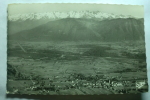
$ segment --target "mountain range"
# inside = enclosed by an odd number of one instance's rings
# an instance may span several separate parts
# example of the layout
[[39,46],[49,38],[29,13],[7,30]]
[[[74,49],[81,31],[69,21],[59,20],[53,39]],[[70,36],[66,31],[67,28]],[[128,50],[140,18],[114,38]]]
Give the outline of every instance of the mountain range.
[[106,13],[99,11],[90,11],[86,10],[88,11],[73,11],[63,12],[55,11],[51,12],[37,13],[28,13],[22,14],[8,15],[8,20],[11,21],[18,21],[33,20],[37,20],[44,19],[55,20],[65,18],[93,18],[101,20],[106,19],[122,18],[134,18],[133,16],[127,15],[123,15],[121,14],[119,15],[111,13]]
[[111,41],[130,40],[137,40],[144,39],[144,21],[143,19],[127,18],[116,18],[104,20],[99,20],[92,18],[63,18],[59,19],[47,22],[41,25],[39,25],[31,29],[24,30],[8,36],[8,39],[12,40],[29,41],[49,41],[53,40],[62,41],[82,41],[87,40],[96,41],[94,40],[101,41]]
[[121,18],[134,18],[133,16],[125,15],[119,15],[111,13],[106,13],[98,11],[72,11],[64,12],[54,11],[52,12],[35,13],[32,13],[19,14],[9,15],[8,13],[8,25],[9,31],[8,29],[8,34],[14,34],[21,31],[34,28],[40,25],[47,23],[47,22],[61,19],[68,18],[79,18],[90,19],[94,19],[98,21],[114,19]]

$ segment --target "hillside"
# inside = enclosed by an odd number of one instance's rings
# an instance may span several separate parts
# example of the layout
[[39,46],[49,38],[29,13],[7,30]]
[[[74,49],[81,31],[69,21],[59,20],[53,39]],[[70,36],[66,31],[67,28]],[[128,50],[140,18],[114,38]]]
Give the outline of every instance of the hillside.
[[24,30],[28,30],[34,28],[38,26],[46,23],[50,21],[58,20],[66,18],[79,18],[90,19],[94,19],[99,21],[108,19],[125,18],[134,18],[133,16],[125,15],[119,15],[111,13],[106,13],[98,11],[70,11],[64,12],[55,11],[51,12],[35,13],[28,13],[20,14],[8,15],[8,34],[13,34]]
[[143,40],[145,36],[144,33],[144,20],[142,19],[138,19],[130,18],[124,19],[118,18],[120,19],[107,20],[99,22],[100,23],[96,26],[98,27],[94,27],[97,32],[102,35],[104,41],[113,41],[128,40],[141,40],[141,39]]
[[66,18],[62,19],[53,21],[49,21],[48,23],[41,25],[32,29],[27,30],[19,32],[15,34],[11,35],[9,35],[8,39],[14,40],[33,41],[42,41],[61,40],[61,41],[68,40],[76,41],[79,40],[92,40],[111,41],[130,40],[137,40],[144,39],[144,21],[141,20],[143,19],[137,19],[131,18],[123,19],[121,18],[108,20],[98,21],[93,19],[77,18]]

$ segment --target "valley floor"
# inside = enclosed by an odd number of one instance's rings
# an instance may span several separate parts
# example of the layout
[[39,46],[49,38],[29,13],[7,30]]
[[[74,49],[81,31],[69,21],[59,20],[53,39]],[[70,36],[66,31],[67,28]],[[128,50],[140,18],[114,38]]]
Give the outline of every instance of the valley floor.
[[135,42],[125,41],[127,42],[113,42],[115,43],[107,42],[23,42],[9,41],[8,50],[8,62],[7,71],[8,75],[7,86],[7,94],[39,94],[60,95],[64,95],[71,94],[69,95],[104,94],[110,94],[131,93],[136,93],[145,92],[148,90],[147,77],[146,60],[144,42],[139,41]]

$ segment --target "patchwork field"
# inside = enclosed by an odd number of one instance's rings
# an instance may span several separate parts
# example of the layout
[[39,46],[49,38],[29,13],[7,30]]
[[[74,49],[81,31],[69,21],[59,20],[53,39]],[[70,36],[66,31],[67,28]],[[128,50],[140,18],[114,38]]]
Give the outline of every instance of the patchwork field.
[[69,94],[73,95],[98,94],[106,94],[131,93],[135,93],[146,92],[148,87],[147,80],[146,58],[145,51],[145,45],[143,41],[139,41],[113,42],[114,43],[108,42],[85,42],[81,41],[77,42],[71,42],[67,41],[63,42],[24,42],[8,41],[8,65],[7,70],[8,76],[7,85],[7,94],[37,94],[64,95]]

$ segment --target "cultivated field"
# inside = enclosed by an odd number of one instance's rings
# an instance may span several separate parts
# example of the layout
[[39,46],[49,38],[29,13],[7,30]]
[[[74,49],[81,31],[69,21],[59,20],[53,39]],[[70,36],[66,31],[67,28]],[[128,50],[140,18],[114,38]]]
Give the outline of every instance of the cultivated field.
[[7,67],[8,74],[7,89],[7,93],[12,94],[36,94],[65,95],[69,94],[73,95],[100,94],[107,94],[130,93],[135,93],[146,92],[148,87],[147,82],[146,55],[145,57],[145,43],[142,41],[138,41],[112,42],[114,43],[108,42],[86,42],[81,41],[75,42],[71,42],[67,41],[63,42],[24,42],[8,41],[8,69]]

